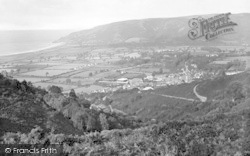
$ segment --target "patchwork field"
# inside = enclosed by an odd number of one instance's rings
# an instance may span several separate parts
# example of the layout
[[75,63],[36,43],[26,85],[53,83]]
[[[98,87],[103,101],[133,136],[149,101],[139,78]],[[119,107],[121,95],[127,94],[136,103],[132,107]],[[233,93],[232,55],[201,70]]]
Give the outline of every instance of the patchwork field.
[[90,93],[96,90],[103,90],[104,88],[104,87],[96,85],[92,85],[88,87],[83,87],[74,89],[76,93],[82,93],[80,92]]
[[7,68],[0,68],[0,72],[4,71],[9,72],[13,69]]
[[[125,70],[128,72],[136,72],[147,73],[158,72],[160,68],[153,67],[147,68],[141,67],[143,68],[136,68]],[[163,69],[164,73],[166,70],[166,72],[170,70]]]
[[248,68],[250,68],[250,56],[243,56],[239,57],[228,57],[224,60],[230,61],[237,60],[243,61],[246,61],[246,68],[250,69]]
[[41,88],[47,89],[49,85],[50,86],[55,85],[63,88],[63,91],[71,91],[69,90],[77,88],[77,86],[71,85],[62,84],[48,83],[37,83],[33,85],[37,86],[41,86]]
[[68,62],[66,61],[47,61],[45,62],[38,62],[34,64],[37,65],[43,65],[54,66],[68,64]]
[[124,77],[131,79],[134,78],[142,77],[144,74],[136,73],[127,73],[121,76]]
[[42,69],[44,70],[39,70],[28,72],[21,74],[19,75],[25,76],[23,75],[36,76],[46,76],[47,71],[48,73],[49,78],[50,76],[54,76],[65,73],[69,72],[71,70],[54,70]]
[[44,77],[39,78],[35,77],[37,78],[29,77],[16,77],[14,78],[20,81],[26,80],[28,82],[29,81],[33,83],[41,82],[42,80],[46,80],[45,81],[49,79],[47,78],[42,78]]
[[51,67],[45,68],[48,69],[53,70],[51,69],[56,70],[71,70],[75,68],[87,68],[85,66],[87,65],[81,64],[65,64],[61,65],[56,65]]
[[[73,83],[77,84],[78,82],[79,80],[81,84],[82,85],[86,85],[93,84],[96,80],[96,78],[88,78],[84,79],[78,78],[70,78],[71,82],[71,84],[75,84]],[[66,83],[66,79],[68,78],[56,78],[58,79],[54,79],[48,82],[55,83]]]
[[229,62],[231,61],[221,60],[223,61],[213,61],[212,64],[221,64],[225,65]]
[[85,71],[87,72],[83,72],[73,75],[72,78],[85,78],[89,77],[89,74],[92,73],[92,74],[96,71]]

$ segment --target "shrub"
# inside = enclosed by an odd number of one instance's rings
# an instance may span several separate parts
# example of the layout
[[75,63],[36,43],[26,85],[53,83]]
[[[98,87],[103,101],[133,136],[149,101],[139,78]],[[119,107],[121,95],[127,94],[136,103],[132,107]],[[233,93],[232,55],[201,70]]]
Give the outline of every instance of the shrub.
[[58,93],[58,94],[62,93],[62,89],[60,87],[52,85],[49,89],[50,92],[53,93]]
[[74,88],[73,90],[72,88],[69,94],[69,97],[73,98],[77,98]]
[[109,129],[109,125],[105,114],[101,113],[100,112],[99,118],[102,128],[102,130],[108,130]]

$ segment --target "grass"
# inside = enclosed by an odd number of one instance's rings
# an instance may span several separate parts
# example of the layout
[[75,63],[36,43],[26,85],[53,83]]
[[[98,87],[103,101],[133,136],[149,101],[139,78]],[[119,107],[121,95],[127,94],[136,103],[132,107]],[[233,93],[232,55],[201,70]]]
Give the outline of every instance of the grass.
[[104,89],[104,87],[96,85],[92,85],[88,87],[83,87],[74,89],[76,93],[81,93],[82,92],[87,93],[91,93],[91,92],[96,90],[100,90]]
[[219,93],[223,92],[226,88],[228,86],[233,82],[236,81],[248,84],[249,86],[249,76],[250,74],[246,73],[242,73],[240,74],[229,76],[227,76],[223,78],[217,78],[213,80],[208,80],[201,82],[197,88],[197,92],[201,95],[205,96],[210,100],[216,97]]
[[52,76],[58,75],[69,72],[71,70],[56,70],[42,69],[44,70],[39,70],[28,72],[27,72],[19,75],[23,75],[36,76],[46,76],[47,71],[49,73],[48,75],[49,77]]
[[70,70],[75,68],[79,66],[75,65],[68,64],[70,65],[66,64],[64,65],[59,65],[46,68],[46,69],[51,70]]
[[[84,78],[86,79],[78,78],[70,78],[71,82],[74,83],[78,83],[76,82],[81,81],[81,85],[87,85],[92,84],[97,80],[95,78],[91,77],[89,78]],[[48,82],[55,83],[65,83],[67,78],[56,78],[58,79],[54,79]]]
[[158,95],[152,94],[148,92],[141,93],[141,94],[134,90],[135,91],[127,91],[120,93],[116,92],[112,97],[113,101],[112,105],[113,107],[123,111],[132,115],[135,115],[143,119],[156,119],[162,121],[176,119],[180,119],[185,116],[190,114],[193,113],[196,105],[195,103],[189,101],[185,101],[177,99],[163,97]]
[[43,88],[47,89],[48,86],[57,85],[55,86],[63,87],[63,91],[67,91],[68,90],[78,88],[76,86],[72,85],[61,84],[49,83],[39,83],[41,82],[33,84],[36,86],[41,86]]
[[197,98],[193,92],[193,88],[194,88],[196,84],[197,86],[197,82],[194,82],[190,83],[185,83],[178,85],[173,85],[165,87],[161,87],[155,90],[155,93],[169,95],[173,96],[177,96],[187,98],[197,99]]
[[20,81],[26,80],[28,82],[29,81],[33,83],[40,82],[42,80],[48,80],[48,78],[42,78],[44,77],[39,78],[27,77],[16,77],[14,78]]
[[72,77],[75,78],[85,78],[89,77],[89,74],[92,73],[93,73],[94,75],[95,71],[85,71],[83,72],[82,72],[78,74],[73,75]]
[[250,68],[250,56],[243,56],[241,57],[228,57],[224,60],[232,61],[235,60],[246,61],[246,68]]

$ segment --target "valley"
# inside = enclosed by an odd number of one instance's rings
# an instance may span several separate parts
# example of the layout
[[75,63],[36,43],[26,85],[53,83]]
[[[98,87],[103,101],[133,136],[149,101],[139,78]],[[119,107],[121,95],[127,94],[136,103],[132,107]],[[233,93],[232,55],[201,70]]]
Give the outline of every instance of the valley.
[[187,24],[188,20],[192,16],[175,18],[165,18],[134,20],[125,21],[108,24],[81,31],[74,32],[55,41],[59,46],[27,53],[0,56],[0,151],[4,144],[28,144],[33,147],[37,144],[48,147],[59,145],[62,153],[58,155],[95,155],[114,156],[121,155],[128,156],[132,155],[191,156],[207,156],[211,155],[226,156],[248,156],[250,147],[250,44],[248,23],[249,14],[233,14],[231,19],[239,23],[239,32],[210,41],[198,40],[193,41],[188,38],[187,33],[188,29]]

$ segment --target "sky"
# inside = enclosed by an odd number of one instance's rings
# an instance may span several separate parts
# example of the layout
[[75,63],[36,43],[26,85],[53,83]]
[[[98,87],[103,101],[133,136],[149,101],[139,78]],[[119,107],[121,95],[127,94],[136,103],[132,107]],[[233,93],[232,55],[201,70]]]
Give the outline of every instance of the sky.
[[96,26],[114,22],[134,19],[157,18],[177,17],[182,16],[222,13],[232,12],[232,14],[241,13],[250,13],[250,0],[0,0],[0,30],[18,30],[41,29],[76,29],[74,30],[88,29]]

